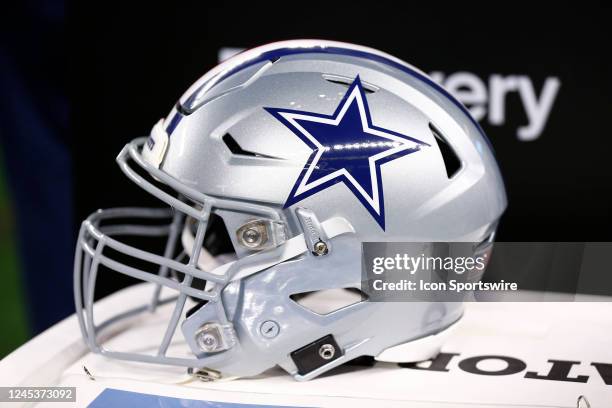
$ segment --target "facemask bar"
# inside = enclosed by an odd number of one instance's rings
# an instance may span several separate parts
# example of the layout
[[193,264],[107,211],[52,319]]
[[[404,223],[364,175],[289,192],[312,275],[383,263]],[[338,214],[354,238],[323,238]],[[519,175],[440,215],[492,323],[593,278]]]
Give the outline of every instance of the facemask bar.
[[[125,146],[117,158],[120,168],[135,183],[174,209],[122,208],[96,212],[83,222],[77,242],[74,269],[75,304],[82,334],[88,345],[93,351],[118,359],[167,364],[191,367],[202,367],[222,357],[219,353],[200,358],[182,358],[165,356],[185,307],[187,296],[213,303],[216,309],[218,321],[221,325],[229,324],[221,298],[220,293],[236,273],[241,270],[241,260],[224,269],[224,275],[200,270],[197,265],[203,242],[209,216],[214,209],[237,211],[273,221],[283,221],[280,211],[256,204],[208,196],[185,185],[171,176],[145,162],[139,151],[147,138],[139,138]],[[120,321],[146,311],[155,311],[158,305],[176,301],[171,317],[156,355],[111,351],[100,346],[98,337],[102,330]],[[95,284],[100,264],[109,269],[155,285],[153,296],[150,303],[129,310],[95,325],[93,311]],[[188,262],[182,263],[172,257],[186,215],[197,221],[197,229]],[[168,236],[163,256],[139,249],[118,241],[113,237],[126,235],[157,237]],[[157,274],[144,271],[117,261],[103,254],[105,247],[115,251],[157,266]],[[153,220],[167,219],[172,221],[165,225],[101,225],[101,222],[122,218]],[[130,167],[130,159],[152,176],[181,194],[177,198],[155,186]],[[201,290],[191,287],[194,277],[216,283],[211,290]],[[159,299],[162,286],[177,290],[179,295],[168,299]],[[171,270],[184,274],[181,282],[167,276]],[[258,264],[252,256],[244,259],[246,265]],[[263,258],[267,259],[279,252],[273,250]]]

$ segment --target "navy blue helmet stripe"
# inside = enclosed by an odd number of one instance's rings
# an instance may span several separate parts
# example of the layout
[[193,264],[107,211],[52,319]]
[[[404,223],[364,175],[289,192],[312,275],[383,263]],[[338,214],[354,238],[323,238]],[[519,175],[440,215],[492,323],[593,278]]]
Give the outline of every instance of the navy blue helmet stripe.
[[[321,53],[326,54],[343,55],[357,57],[366,59],[384,64],[400,70],[416,78],[425,83],[448,99],[463,112],[479,131],[493,152],[492,146],[484,131],[479,124],[472,116],[464,105],[455,98],[442,87],[426,76],[405,65],[384,56],[366,51],[340,47],[314,46],[309,48],[280,48],[265,52],[229,70],[222,75],[211,79],[218,83],[240,71],[258,63],[268,60],[276,60],[282,57],[292,55]],[[175,116],[170,120],[166,130],[170,134],[174,130],[180,121],[183,115],[175,111]],[[199,91],[197,90],[187,99],[186,103],[191,103]]]

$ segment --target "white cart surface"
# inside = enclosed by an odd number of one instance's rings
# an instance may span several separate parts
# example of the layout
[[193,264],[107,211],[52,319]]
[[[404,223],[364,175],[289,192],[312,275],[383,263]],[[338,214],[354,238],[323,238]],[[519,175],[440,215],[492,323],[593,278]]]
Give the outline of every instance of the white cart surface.
[[[71,316],[28,342],[0,362],[0,386],[76,386],[76,402],[0,403],[1,407],[35,406],[56,408],[63,407],[229,407],[238,408],[270,406],[331,407],[574,407],[612,407],[612,299],[581,297],[572,302],[540,302],[468,303],[463,321],[443,348],[443,354],[432,369],[431,362],[419,363],[420,369],[379,362],[372,367],[347,366],[309,382],[297,382],[280,369],[273,369],[258,377],[204,382],[187,374],[184,368],[116,361],[89,352],[82,340],[76,316]],[[116,331],[104,345],[109,348],[136,351],[155,350],[162,336],[172,305],[166,305],[155,313],[125,323],[133,329]],[[139,305],[151,297],[151,287],[141,284],[118,292],[98,302],[94,311],[100,319],[113,315],[121,308]],[[178,330],[169,352],[184,352],[184,343]],[[559,369],[570,365],[569,372],[559,375]],[[580,396],[587,398],[577,403]]]

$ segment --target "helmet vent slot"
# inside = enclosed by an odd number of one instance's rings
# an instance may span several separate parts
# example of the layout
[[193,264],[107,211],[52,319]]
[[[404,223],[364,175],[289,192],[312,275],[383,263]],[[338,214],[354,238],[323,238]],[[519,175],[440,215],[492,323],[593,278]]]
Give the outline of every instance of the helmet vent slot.
[[238,156],[243,156],[261,158],[276,159],[280,159],[280,158],[272,156],[262,154],[250,151],[243,149],[235,139],[227,132],[222,138],[222,140],[231,153]]
[[[326,74],[322,74],[322,78],[328,82],[348,87],[354,82],[354,78],[352,78],[336,75]],[[379,88],[371,84],[361,81],[362,87],[365,93],[370,94],[375,92],[379,90]]]
[[441,153],[443,161],[445,165],[446,172],[449,179],[453,177],[461,168],[461,161],[456,153],[450,144],[447,140],[437,128],[431,123],[429,123],[429,127],[435,139]]
[[301,306],[319,315],[326,315],[347,307],[367,300],[367,294],[356,288],[337,288],[333,289],[329,289],[292,294],[290,297],[292,300]]

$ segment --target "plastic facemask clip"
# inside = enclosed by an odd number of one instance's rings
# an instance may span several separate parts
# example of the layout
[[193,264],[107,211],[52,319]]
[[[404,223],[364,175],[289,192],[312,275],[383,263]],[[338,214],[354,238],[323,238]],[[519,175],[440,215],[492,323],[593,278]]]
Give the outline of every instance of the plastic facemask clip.
[[168,147],[169,139],[168,135],[163,127],[164,123],[163,119],[162,119],[156,123],[152,130],[150,135],[142,149],[142,156],[144,160],[156,168],[158,169],[163,160]]
[[327,255],[330,249],[330,245],[329,240],[321,224],[313,211],[305,208],[299,208],[295,211],[303,231],[306,244],[311,253],[317,256],[322,256]]

